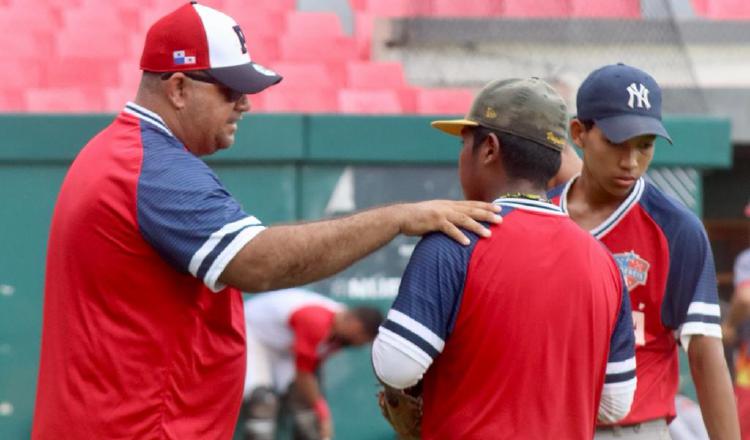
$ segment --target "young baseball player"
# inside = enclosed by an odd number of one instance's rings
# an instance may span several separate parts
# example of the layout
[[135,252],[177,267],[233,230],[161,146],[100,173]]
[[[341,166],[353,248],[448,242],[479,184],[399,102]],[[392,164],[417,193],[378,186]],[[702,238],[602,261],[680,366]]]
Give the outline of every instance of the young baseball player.
[[373,345],[373,364],[377,376],[386,386],[386,395],[380,400],[386,414],[394,414],[389,403],[398,397],[394,390],[408,390],[420,383],[423,390],[423,419],[412,424],[422,432],[407,433],[410,438],[436,439],[592,439],[597,418],[612,422],[627,414],[635,387],[634,339],[627,292],[615,262],[603,246],[574,224],[559,208],[544,198],[547,182],[558,171],[566,137],[567,116],[564,101],[547,83],[535,78],[491,82],[478,94],[466,119],[434,122],[432,126],[463,139],[458,168],[461,183],[466,199],[492,201],[502,207],[504,222],[487,241],[473,238],[471,246],[462,248],[435,234],[426,236],[416,247],[402,279],[399,293]]
[[661,89],[647,72],[623,64],[607,65],[592,72],[581,85],[577,95],[577,117],[570,122],[571,139],[583,150],[583,166],[580,175],[550,192],[550,196],[579,225],[607,246],[614,256],[625,278],[630,295],[635,332],[638,387],[630,414],[615,425],[602,423],[597,430],[597,438],[665,438],[669,421],[675,416],[674,400],[678,387],[678,344],[687,351],[692,374],[706,426],[712,439],[736,439],[739,435],[731,385],[722,348],[715,270],[710,246],[701,221],[678,202],[666,196],[643,177],[653,157],[655,137],[659,136],[672,142],[661,121]]

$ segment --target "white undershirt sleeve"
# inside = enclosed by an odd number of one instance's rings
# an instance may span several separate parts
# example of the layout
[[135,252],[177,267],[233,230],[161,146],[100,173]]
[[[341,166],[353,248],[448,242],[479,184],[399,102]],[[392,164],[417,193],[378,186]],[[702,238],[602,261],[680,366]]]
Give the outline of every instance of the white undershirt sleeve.
[[379,335],[375,340],[372,347],[372,357],[374,370],[377,377],[384,383],[396,389],[404,389],[415,385],[421,380],[429,365],[424,365],[424,360],[419,362],[386,341]]

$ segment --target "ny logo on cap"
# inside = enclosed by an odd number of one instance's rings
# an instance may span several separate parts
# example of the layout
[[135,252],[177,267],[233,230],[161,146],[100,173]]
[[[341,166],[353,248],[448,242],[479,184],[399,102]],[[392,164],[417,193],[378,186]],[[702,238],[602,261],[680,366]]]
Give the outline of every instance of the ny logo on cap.
[[[627,89],[629,96],[628,105],[631,109],[634,108],[634,103],[639,108],[643,108],[650,109],[651,107],[650,103],[648,99],[649,91],[643,84],[639,83],[637,87],[635,83],[631,83]],[[637,99],[637,103],[633,102]]]

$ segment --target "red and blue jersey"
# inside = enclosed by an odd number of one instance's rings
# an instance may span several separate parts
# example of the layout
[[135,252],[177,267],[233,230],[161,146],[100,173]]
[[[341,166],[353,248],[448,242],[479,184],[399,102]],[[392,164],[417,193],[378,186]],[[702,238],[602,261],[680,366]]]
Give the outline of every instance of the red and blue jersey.
[[399,292],[378,337],[428,369],[423,380],[424,411],[422,431],[424,439],[592,438],[602,389],[605,383],[613,386],[635,382],[633,335],[627,296],[618,268],[606,249],[552,204],[524,199],[503,198],[496,201],[502,208],[503,224],[491,226],[492,236],[483,240],[470,233],[471,245],[463,246],[441,234],[429,234],[417,245],[403,277]]
[[130,102],[121,114],[83,148],[66,174],[54,211],[48,245],[41,358],[32,437],[42,439],[147,438],[170,439],[196,438],[231,439],[241,401],[245,367],[244,319],[241,292],[221,284],[218,278],[236,253],[264,228],[258,220],[244,212],[205,163],[189,152],[156,114]]
[[[631,424],[661,418],[671,420],[675,415],[674,398],[677,392],[679,375],[677,347],[678,342],[693,335],[721,336],[720,319],[714,262],[707,236],[699,219],[681,204],[665,195],[652,184],[640,178],[624,202],[600,225],[590,231],[592,235],[604,243],[614,256],[625,278],[630,295],[636,340],[637,386],[631,412],[620,424]],[[567,193],[575,179],[550,191],[549,195],[567,213]]]

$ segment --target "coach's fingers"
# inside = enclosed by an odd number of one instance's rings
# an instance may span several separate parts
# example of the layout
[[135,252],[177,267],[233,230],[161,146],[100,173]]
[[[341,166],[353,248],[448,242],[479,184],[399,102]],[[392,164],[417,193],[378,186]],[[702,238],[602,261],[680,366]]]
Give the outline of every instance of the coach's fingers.
[[497,224],[502,222],[502,217],[498,214],[502,209],[501,207],[493,203],[482,202],[478,201],[464,201],[455,203],[461,203],[464,208],[464,213],[476,221],[492,223]]
[[439,230],[454,240],[463,245],[470,245],[470,240],[457,226],[450,222],[446,222]]

